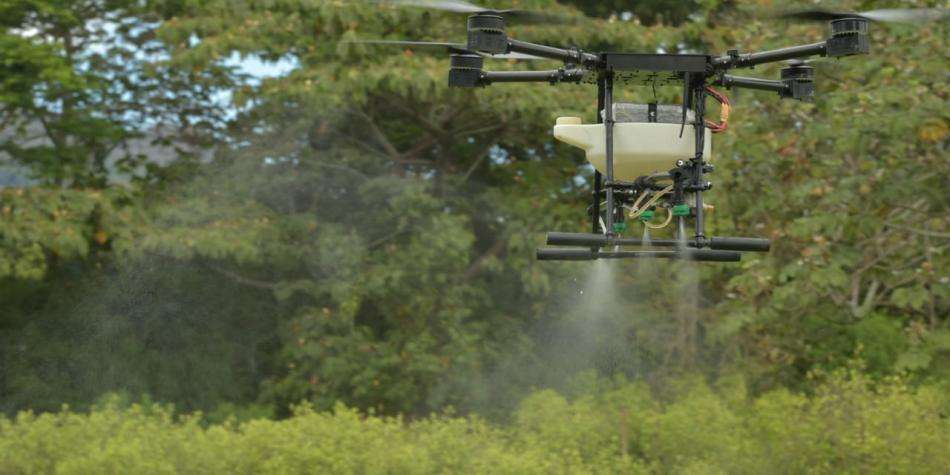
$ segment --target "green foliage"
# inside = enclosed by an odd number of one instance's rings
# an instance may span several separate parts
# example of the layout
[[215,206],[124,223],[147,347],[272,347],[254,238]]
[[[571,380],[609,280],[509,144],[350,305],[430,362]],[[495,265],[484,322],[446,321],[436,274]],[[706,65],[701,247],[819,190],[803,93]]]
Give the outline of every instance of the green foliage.
[[3,313],[0,361],[3,389],[0,410],[9,414],[27,406],[37,411],[54,410],[64,403],[83,409],[105,392],[115,390],[136,398],[144,396],[160,401],[174,401],[183,410],[212,409],[224,402],[245,405],[256,400],[258,386],[272,364],[269,353],[278,324],[274,315],[267,319],[272,303],[268,292],[222,282],[214,269],[196,262],[190,265],[174,264],[158,256],[124,263],[119,269],[107,262],[99,269],[72,265],[40,283],[24,287],[4,286],[3,302],[10,304]]
[[131,229],[136,218],[134,211],[125,206],[129,200],[129,192],[120,188],[103,191],[36,188],[0,189],[0,279],[14,279],[30,281],[40,280],[46,275],[50,261],[92,260],[98,258],[98,253],[107,250],[115,240],[120,240]]
[[[585,230],[590,171],[576,151],[549,138],[554,117],[574,114],[593,121],[591,85],[501,85],[469,92],[447,88],[445,58],[351,43],[356,38],[462,40],[462,17],[373,2],[218,0],[150,3],[29,1],[4,3],[0,56],[7,154],[45,186],[0,190],[0,399],[7,414],[29,407],[47,411],[65,400],[83,408],[104,391],[123,391],[211,411],[231,403],[253,415],[262,404],[281,417],[302,399],[325,411],[338,403],[382,414],[422,415],[448,407],[495,416],[508,412],[530,388],[566,388],[587,370],[651,381],[658,392],[681,372],[748,374],[749,393],[808,386],[808,373],[861,361],[876,379],[906,372],[920,380],[946,381],[950,367],[946,185],[948,124],[945,72],[946,27],[872,26],[873,56],[818,63],[818,103],[793,103],[753,91],[735,91],[730,132],[716,138],[710,234],[772,237],[774,251],[733,266],[617,264],[603,286],[604,268],[534,262],[533,252],[547,230]],[[569,2],[584,7],[632,8],[644,22],[586,18],[565,26],[511,25],[509,33],[524,40],[605,50],[650,51],[766,49],[825,38],[825,26],[774,23],[759,16],[773,1],[703,1],[688,15],[646,22],[658,2]],[[645,468],[660,464],[699,472],[709,451],[732,456],[748,444],[734,401],[697,388],[688,403],[658,412],[654,422],[678,434],[705,416],[703,430],[672,439],[651,431]],[[162,171],[153,165],[126,189],[109,184],[106,155],[161,118],[171,121],[169,140],[220,139],[208,160]],[[288,60],[298,66],[286,75],[251,82],[228,67],[234,56]],[[600,445],[580,449],[566,429],[545,427],[576,463],[599,456]],[[51,124],[43,141],[29,141],[17,125],[43,120]],[[234,118],[206,105],[222,89],[235,99]],[[532,0],[517,5],[575,14],[568,2]],[[101,46],[69,57],[66,32]],[[578,405],[543,392],[530,400],[569,412]],[[485,60],[495,70],[546,68],[552,64]],[[624,101],[653,100],[653,90],[617,90]],[[895,7],[893,2],[841,2],[848,9]],[[125,26],[111,36],[98,21],[105,14]],[[754,471],[718,459],[709,471]],[[655,98],[672,103],[681,91],[660,87]],[[614,294],[592,299],[587,279]],[[748,74],[776,77],[778,64]],[[594,416],[576,424],[607,424]],[[46,34],[23,36],[29,27]]]
[[[46,184],[101,188],[114,178],[152,178],[152,169],[163,160],[194,156],[194,147],[207,139],[207,134],[221,127],[223,111],[212,98],[226,71],[213,66],[197,72],[168,67],[168,50],[154,35],[164,10],[156,11],[149,2],[128,1],[5,0],[0,9],[0,102],[0,122],[3,126],[0,150],[17,164],[28,170],[35,181]],[[143,145],[183,145],[177,149],[168,147],[163,151],[169,157],[146,157]],[[130,147],[132,139],[140,139],[138,147]]]
[[[742,94],[734,115],[735,133],[725,136],[729,159],[720,164],[728,193],[720,195],[731,222],[716,222],[726,233],[770,235],[776,243],[769,256],[748,261],[732,277],[727,289],[732,298],[720,304],[721,313],[736,315],[735,327],[746,329],[741,341],[750,352],[766,355],[766,363],[786,363],[763,370],[772,372],[798,368],[800,373],[816,366],[835,366],[859,352],[876,372],[885,373],[898,367],[943,372],[943,359],[924,367],[922,358],[903,357],[911,366],[897,364],[904,350],[918,355],[924,335],[945,331],[947,307],[947,205],[942,176],[948,172],[945,148],[947,141],[946,83],[940,78],[947,62],[929,54],[945,45],[946,25],[938,23],[921,29],[900,25],[875,25],[872,31],[873,54],[857,61],[816,62],[818,98],[813,106],[762,100]],[[731,31],[728,40],[752,48],[773,47],[790,36],[819,37],[820,27],[793,26],[788,29],[766,30],[756,28]],[[769,120],[756,120],[750,113],[761,114]],[[766,73],[776,73],[777,66],[764,68]]]
[[259,420],[202,425],[199,415],[175,417],[169,409],[156,405],[105,405],[85,415],[67,410],[38,416],[25,411],[12,420],[0,420],[0,473],[84,473],[97,472],[176,473],[632,473],[942,473],[950,460],[945,449],[950,442],[950,425],[939,414],[948,402],[945,394],[929,386],[911,389],[898,379],[873,384],[858,373],[837,373],[818,386],[812,397],[781,390],[748,399],[740,380],[722,380],[715,390],[697,379],[683,379],[677,392],[660,401],[641,384],[600,381],[605,390],[581,395],[569,400],[552,391],[537,392],[521,404],[511,425],[492,425],[476,417],[432,416],[411,421],[363,414],[340,405],[331,412],[318,412],[307,406],[298,407],[292,417],[281,421]]

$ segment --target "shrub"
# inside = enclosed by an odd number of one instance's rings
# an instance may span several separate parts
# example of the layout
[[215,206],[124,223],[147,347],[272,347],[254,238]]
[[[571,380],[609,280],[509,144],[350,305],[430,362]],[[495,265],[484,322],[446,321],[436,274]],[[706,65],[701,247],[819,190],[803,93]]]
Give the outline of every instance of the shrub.
[[234,418],[205,426],[200,415],[175,416],[168,406],[105,404],[84,415],[68,410],[45,414],[21,413],[14,420],[0,418],[0,473],[402,473],[701,473],[943,473],[950,463],[950,423],[940,415],[947,395],[932,387],[910,388],[900,378],[874,382],[857,373],[832,375],[809,396],[779,390],[749,399],[740,380],[723,379],[713,388],[696,378],[684,378],[669,395],[659,399],[642,383],[615,382],[591,394],[581,394],[570,400],[551,390],[537,392],[522,402],[511,423],[499,427],[477,417],[433,416],[422,420],[368,416],[340,405],[332,412],[318,412],[307,406],[298,407],[293,416],[284,420],[257,419],[241,422]]

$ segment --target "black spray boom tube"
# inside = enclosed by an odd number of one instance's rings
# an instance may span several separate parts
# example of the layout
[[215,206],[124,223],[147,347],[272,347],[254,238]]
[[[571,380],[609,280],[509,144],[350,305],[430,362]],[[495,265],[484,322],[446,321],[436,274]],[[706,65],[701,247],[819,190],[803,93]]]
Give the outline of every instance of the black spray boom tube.
[[763,252],[768,252],[770,249],[770,240],[759,238],[735,237],[711,237],[708,241],[708,245],[711,249],[740,251]]
[[[659,247],[675,247],[680,243],[676,240],[664,239],[650,240],[648,243],[638,238],[611,238],[601,234],[550,232],[547,236],[547,245],[590,247],[599,248],[613,246],[642,246],[647,245]],[[714,250],[737,251],[769,252],[771,242],[767,239],[738,237],[711,237],[704,241],[703,246],[698,246],[696,239],[687,241],[686,245],[693,248],[700,247],[707,247]]]
[[646,259],[670,259],[715,262],[737,262],[741,260],[741,256],[738,252],[700,249],[690,249],[674,251],[623,251],[597,252],[587,249],[553,248],[537,249],[536,254],[537,260],[549,260],[574,261],[604,259],[625,259],[629,258]]

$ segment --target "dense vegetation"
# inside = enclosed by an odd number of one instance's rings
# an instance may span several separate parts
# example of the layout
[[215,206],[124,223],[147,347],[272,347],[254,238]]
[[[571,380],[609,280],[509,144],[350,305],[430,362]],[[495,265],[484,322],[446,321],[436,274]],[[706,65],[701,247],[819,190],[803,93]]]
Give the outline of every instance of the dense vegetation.
[[930,386],[912,390],[896,379],[874,385],[859,377],[838,374],[818,387],[815,395],[809,398],[779,389],[750,399],[740,378],[722,378],[715,389],[693,378],[674,381],[664,402],[656,399],[645,385],[588,380],[570,400],[550,390],[534,393],[520,404],[510,425],[499,427],[476,417],[433,416],[414,420],[364,415],[340,405],[331,412],[315,412],[311,406],[298,407],[292,417],[280,421],[258,420],[204,426],[198,417],[175,417],[170,410],[154,405],[123,407],[114,400],[85,415],[67,411],[40,415],[23,413],[14,421],[0,420],[0,470],[4,473],[460,473],[719,473],[742,474],[781,473],[941,473],[950,463],[950,426],[939,414],[947,405],[946,394]]
[[[456,464],[461,469],[573,467],[580,471],[674,468],[680,471],[769,472],[771,468],[866,471],[870,465],[917,472],[946,465],[946,395],[950,381],[950,243],[946,146],[950,138],[945,23],[872,26],[872,56],[816,62],[818,97],[814,104],[785,101],[766,93],[734,90],[730,132],[716,138],[712,234],[772,237],[774,250],[736,265],[554,264],[533,261],[545,230],[584,230],[591,171],[577,151],[552,141],[548,132],[556,116],[579,115],[592,122],[592,85],[503,85],[475,91],[447,89],[445,57],[349,43],[358,38],[462,40],[464,17],[357,1],[116,1],[14,0],[0,3],[0,410],[13,420],[0,426],[1,471],[37,470],[102,471],[113,460],[152,464],[155,471],[260,471],[252,454],[273,449],[286,461],[364,472],[415,461],[412,470]],[[525,40],[606,50],[750,51],[824,39],[827,26],[774,21],[772,1],[606,2],[485,2],[592,16],[565,26],[513,25],[509,33]],[[20,411],[88,410],[107,393],[170,404],[179,412],[204,411],[205,418],[177,421],[166,409],[106,407],[92,412],[15,416]],[[341,434],[336,442],[374,447],[396,439],[401,450],[312,450],[316,442],[293,444],[304,434]],[[238,67],[251,59],[290,71],[260,78]],[[832,5],[860,9],[931,4],[864,0]],[[204,427],[229,415],[290,419]],[[548,68],[554,64],[486,60],[491,69]],[[623,101],[649,101],[655,92],[644,88],[620,91]],[[819,384],[814,376],[843,369],[858,373]],[[781,64],[742,73],[775,78]],[[633,381],[616,386],[584,378],[591,370],[601,378]],[[679,89],[659,87],[659,101],[674,102]],[[616,426],[629,405],[629,439]],[[114,447],[114,452],[85,452],[84,443]],[[425,418],[450,409],[465,417]],[[290,417],[301,401],[312,408]]]

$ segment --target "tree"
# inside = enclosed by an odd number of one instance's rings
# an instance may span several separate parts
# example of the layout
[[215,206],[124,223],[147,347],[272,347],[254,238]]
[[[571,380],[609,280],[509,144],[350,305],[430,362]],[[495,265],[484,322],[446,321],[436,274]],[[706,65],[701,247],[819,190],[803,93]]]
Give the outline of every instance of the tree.
[[[228,68],[212,66],[198,70],[181,69],[168,63],[168,47],[154,37],[163,15],[172,13],[175,6],[129,1],[21,0],[0,3],[0,162],[25,185],[0,189],[0,326],[4,343],[0,385],[8,411],[33,403],[39,408],[52,408],[65,401],[89,401],[90,396],[112,386],[85,376],[104,368],[94,363],[77,370],[78,353],[109,350],[109,345],[89,345],[87,324],[116,318],[115,313],[88,314],[89,305],[75,305],[101,289],[90,290],[89,283],[106,281],[115,264],[113,250],[129,240],[128,232],[143,223],[146,185],[168,185],[190,166],[225,122],[224,105],[217,95]],[[60,305],[64,294],[75,301],[67,312]],[[36,328],[76,331],[35,332]]]
[[[5,3],[1,10],[3,31],[0,35],[2,73],[0,122],[5,132],[0,142],[0,148],[13,162],[26,168],[37,182],[82,188],[101,188],[118,176],[148,177],[159,162],[131,146],[130,141],[137,138],[168,146],[167,154],[195,155],[194,147],[170,147],[174,144],[198,146],[222,125],[222,105],[214,97],[223,68],[210,67],[197,71],[167,67],[167,47],[155,38],[155,30],[162,20],[154,8],[136,1],[98,1],[24,0]],[[149,172],[138,168],[151,158]]]
[[[943,108],[948,92],[940,77],[943,66],[932,54],[946,42],[945,25],[938,22],[919,28],[882,23],[871,26],[872,53],[869,57],[816,62],[818,92],[815,105],[808,106],[742,97],[735,128],[725,147],[733,159],[724,163],[727,221],[721,222],[730,233],[770,235],[776,244],[769,256],[743,264],[731,280],[729,297],[719,309],[729,330],[743,329],[744,353],[758,355],[759,369],[793,382],[815,366],[836,366],[857,354],[876,372],[911,370],[945,374],[947,367],[947,288],[947,239],[947,202],[942,176],[946,173],[947,115]],[[728,39],[752,48],[774,46],[789,36],[823,38],[826,25],[795,25],[788,29],[769,30],[768,34],[733,31]],[[757,121],[745,112],[751,105],[770,119]],[[763,72],[776,76],[778,65]]]

